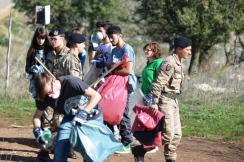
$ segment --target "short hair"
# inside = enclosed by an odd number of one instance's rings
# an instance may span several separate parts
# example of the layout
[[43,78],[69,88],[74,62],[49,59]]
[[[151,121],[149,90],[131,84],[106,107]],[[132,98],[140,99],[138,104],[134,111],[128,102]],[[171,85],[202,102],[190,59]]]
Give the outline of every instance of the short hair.
[[40,75],[35,75],[35,87],[37,95],[37,98],[40,100],[44,100],[46,95],[44,91],[45,86],[48,82],[52,80],[52,78],[49,74],[45,72],[46,73],[38,74]]
[[143,48],[144,51],[147,47],[150,47],[153,53],[153,57],[156,59],[157,58],[159,58],[164,55],[164,52],[162,51],[158,42],[149,42],[151,43],[147,43]]
[[97,21],[95,25],[96,27],[97,28],[102,27],[106,30],[111,26],[113,25],[108,21],[98,21],[98,23]]
[[113,34],[122,34],[122,31],[120,27],[118,26],[114,26],[116,25],[112,26],[111,26],[107,29],[106,33],[109,37],[110,36]]
[[84,26],[81,24],[80,25],[72,28],[71,31],[73,33],[77,33],[84,34],[85,30]]

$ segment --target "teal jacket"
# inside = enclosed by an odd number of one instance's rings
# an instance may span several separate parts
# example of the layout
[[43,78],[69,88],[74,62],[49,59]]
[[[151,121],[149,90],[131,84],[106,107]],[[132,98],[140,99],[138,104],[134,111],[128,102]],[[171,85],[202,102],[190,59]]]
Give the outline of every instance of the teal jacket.
[[148,63],[147,64],[144,68],[142,72],[142,84],[141,89],[143,93],[143,94],[147,95],[145,94],[149,93],[152,82],[154,81],[157,76],[158,72],[159,69],[161,64],[162,64],[164,60],[161,56],[160,58],[155,59],[152,61]]

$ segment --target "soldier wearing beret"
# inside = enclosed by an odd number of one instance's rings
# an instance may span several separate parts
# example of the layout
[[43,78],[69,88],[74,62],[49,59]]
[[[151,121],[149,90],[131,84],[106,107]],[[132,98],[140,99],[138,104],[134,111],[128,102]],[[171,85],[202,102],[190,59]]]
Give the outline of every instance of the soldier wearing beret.
[[167,162],[176,162],[176,153],[177,147],[180,142],[182,134],[181,127],[180,117],[179,112],[179,107],[178,103],[177,98],[181,93],[182,86],[182,82],[184,77],[182,64],[182,60],[188,58],[191,54],[191,48],[192,42],[189,38],[182,37],[175,39],[174,44],[174,54],[169,56],[165,60],[165,62],[161,65],[158,76],[151,86],[151,91],[153,98],[153,102],[151,106],[154,110],[156,114],[157,111],[162,111],[165,116],[165,125],[163,133],[164,145],[164,155]]
[[47,68],[55,75],[53,76],[57,77],[65,75],[69,75],[65,70],[62,65],[63,65],[64,57],[69,52],[69,48],[66,47],[64,43],[65,39],[65,35],[63,30],[61,29],[52,29],[49,34],[49,38],[51,46],[52,46],[53,50],[47,54],[46,63]]
[[79,58],[79,54],[84,50],[85,46],[85,38],[82,34],[78,33],[72,33],[69,37],[69,39],[67,45],[70,49],[69,53],[68,54],[65,58],[65,60],[63,63],[64,66],[66,70],[66,73],[68,73],[71,75],[76,76],[83,80],[82,70],[81,63]]

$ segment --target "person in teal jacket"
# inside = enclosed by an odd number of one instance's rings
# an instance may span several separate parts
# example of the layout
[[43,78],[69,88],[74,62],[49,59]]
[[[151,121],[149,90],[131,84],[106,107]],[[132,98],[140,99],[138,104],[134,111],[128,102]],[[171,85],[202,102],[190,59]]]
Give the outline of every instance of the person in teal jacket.
[[145,52],[145,56],[147,60],[147,64],[144,68],[142,72],[142,84],[141,89],[144,95],[146,95],[148,94],[150,90],[150,86],[157,76],[158,70],[164,59],[163,58],[164,53],[160,48],[159,43],[155,42],[149,42],[151,43],[147,43],[143,48],[144,52]]

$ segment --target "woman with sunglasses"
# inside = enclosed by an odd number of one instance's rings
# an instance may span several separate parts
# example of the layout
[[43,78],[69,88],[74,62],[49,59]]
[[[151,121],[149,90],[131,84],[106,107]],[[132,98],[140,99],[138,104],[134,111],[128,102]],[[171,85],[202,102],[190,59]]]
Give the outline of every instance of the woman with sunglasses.
[[163,61],[163,57],[162,57],[164,53],[163,52],[160,48],[159,43],[155,42],[149,42],[151,43],[147,43],[143,48],[143,49],[145,53],[145,57],[147,61],[147,63],[142,72],[142,84],[141,89],[144,95],[148,94],[150,90],[150,87],[155,78],[156,78],[159,68]]
[[[164,60],[162,56],[164,55],[164,53],[160,48],[160,47],[159,43],[155,42],[149,42],[151,43],[147,43],[143,48],[144,54],[145,52],[145,57],[147,61],[147,63],[142,72],[141,80],[142,82],[141,90],[144,96],[143,99],[145,105],[149,105],[151,101],[152,97],[150,97],[150,88],[153,82],[157,76],[160,68],[160,66],[163,62]],[[154,147],[148,147],[148,149],[144,149],[143,145],[137,145],[139,146],[135,146],[132,150],[132,152],[134,156],[135,162],[144,162],[144,157],[146,153],[153,153],[159,150],[158,147],[152,148]],[[145,137],[147,136],[145,132]]]

